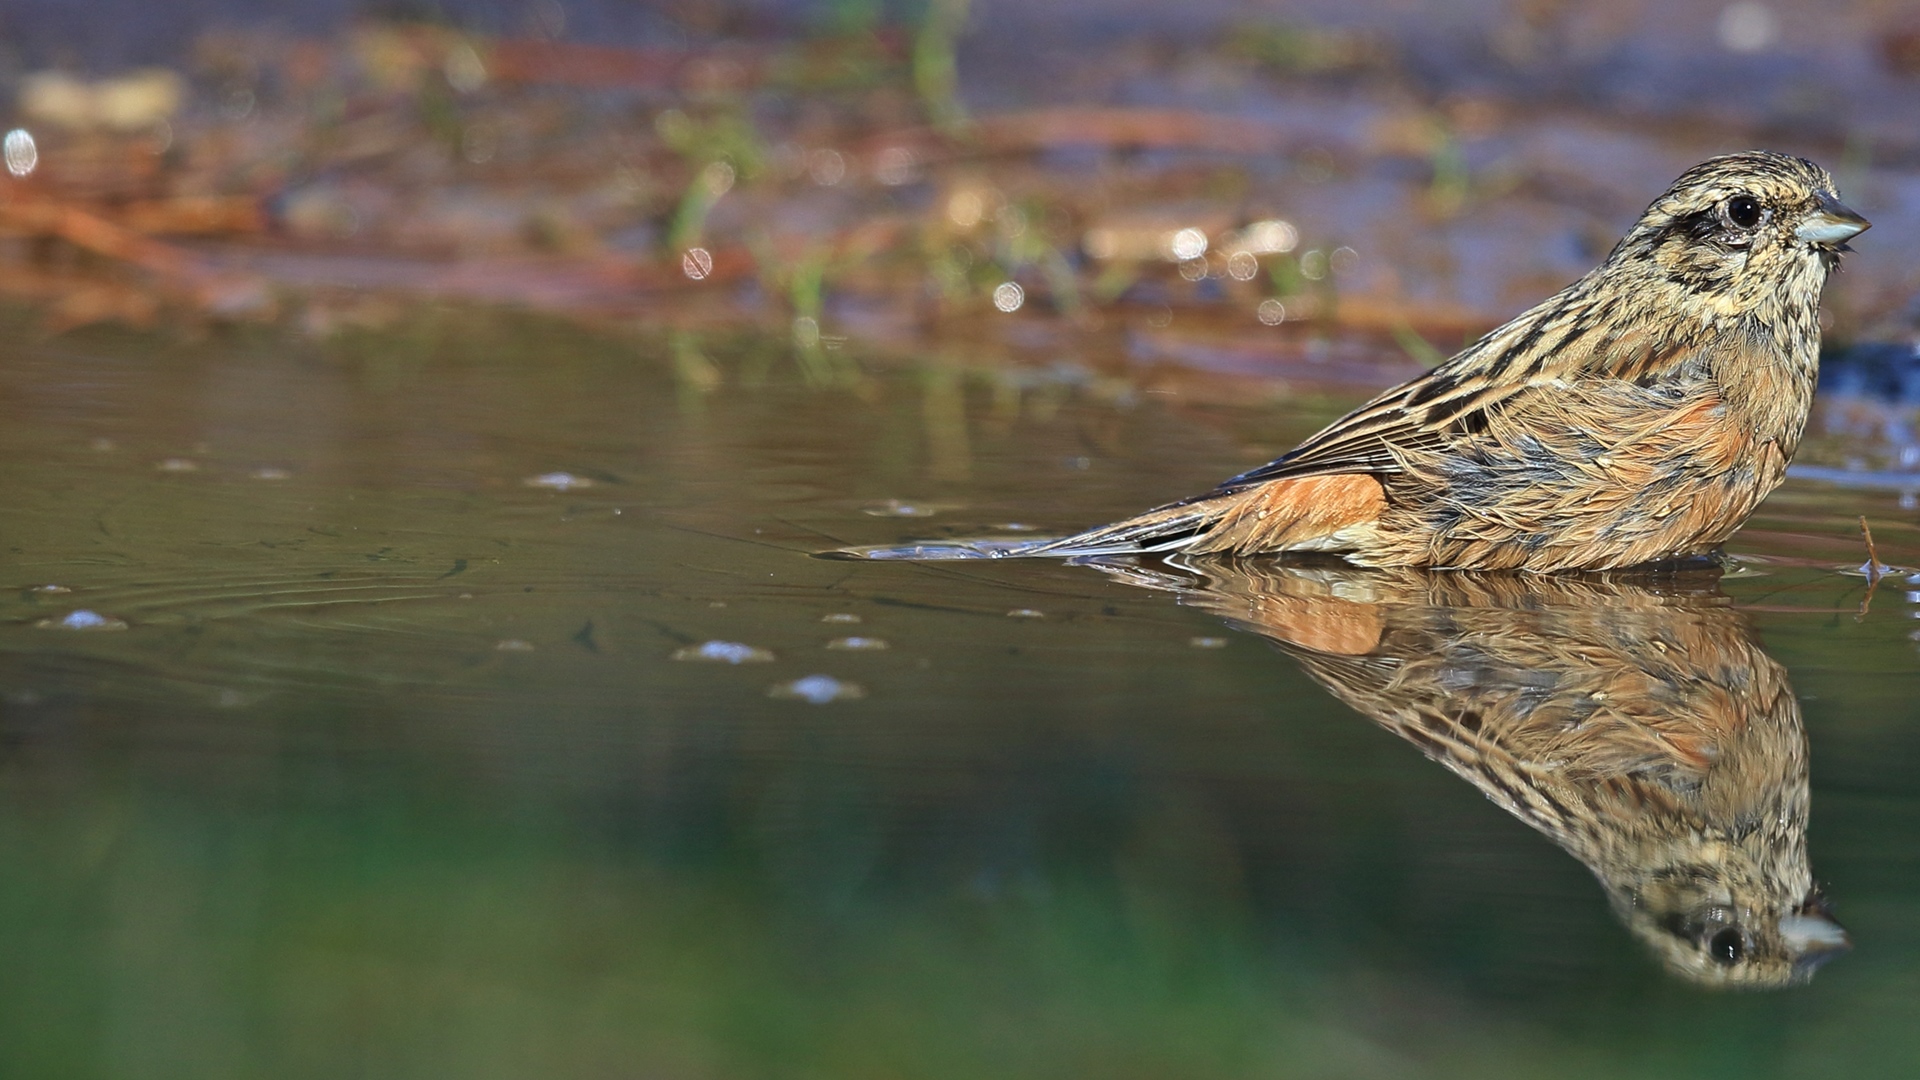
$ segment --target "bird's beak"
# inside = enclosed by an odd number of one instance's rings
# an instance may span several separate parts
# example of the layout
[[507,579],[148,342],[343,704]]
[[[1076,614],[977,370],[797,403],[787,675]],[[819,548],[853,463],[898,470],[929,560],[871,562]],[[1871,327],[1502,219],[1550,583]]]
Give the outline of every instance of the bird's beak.
[[1832,918],[1831,906],[1816,892],[1809,896],[1801,908],[1780,918],[1778,927],[1784,942],[1795,959],[1794,966],[1802,976],[1810,976],[1815,969],[1849,950],[1852,946],[1849,934]]
[[1795,231],[1796,237],[1803,242],[1829,248],[1838,248],[1848,240],[1869,228],[1871,223],[1832,196],[1821,194],[1817,208],[1807,215]]

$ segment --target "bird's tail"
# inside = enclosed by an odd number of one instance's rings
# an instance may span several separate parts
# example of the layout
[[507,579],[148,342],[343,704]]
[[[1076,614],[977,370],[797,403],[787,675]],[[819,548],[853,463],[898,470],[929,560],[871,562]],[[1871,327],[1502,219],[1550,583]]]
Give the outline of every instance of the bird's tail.
[[1269,481],[1239,490],[1219,492],[1162,506],[1125,520],[1065,537],[1046,539],[996,539],[951,541],[873,548],[845,549],[827,554],[839,558],[928,560],[1045,557],[1072,558],[1139,554],[1192,553],[1254,554],[1295,550],[1352,551],[1364,541],[1386,505],[1380,483],[1370,476],[1346,474]]

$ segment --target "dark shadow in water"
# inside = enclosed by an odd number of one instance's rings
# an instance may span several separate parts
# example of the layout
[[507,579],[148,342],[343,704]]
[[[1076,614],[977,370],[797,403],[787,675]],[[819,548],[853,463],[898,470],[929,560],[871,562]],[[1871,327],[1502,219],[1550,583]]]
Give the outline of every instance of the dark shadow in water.
[[1784,669],[1760,647],[1748,623],[1718,589],[1719,571],[1568,577],[1370,571],[1256,561],[1191,559],[1093,564],[1131,583],[1174,591],[1182,601],[1276,642],[1340,700],[1414,745],[1579,859],[1601,882],[1617,915],[1678,976],[1712,986],[1763,988],[1799,984],[1850,944],[1811,877],[1806,851],[1808,752],[1801,714]]

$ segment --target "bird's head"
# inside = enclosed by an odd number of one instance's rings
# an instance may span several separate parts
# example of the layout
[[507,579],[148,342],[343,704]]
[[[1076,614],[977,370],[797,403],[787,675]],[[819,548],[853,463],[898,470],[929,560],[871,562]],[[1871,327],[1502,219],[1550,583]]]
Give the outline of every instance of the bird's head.
[[1833,918],[1831,907],[1816,887],[1789,892],[1762,873],[1735,857],[1733,866],[1674,866],[1648,880],[1631,897],[1615,895],[1629,926],[1648,944],[1672,973],[1702,985],[1732,989],[1765,989],[1805,983],[1819,967],[1852,947],[1847,933]]
[[1709,159],[1684,173],[1648,209],[1608,259],[1607,270],[1668,288],[1700,305],[1703,319],[1770,313],[1770,304],[1797,301],[1810,305],[1850,240],[1870,224],[1839,200],[1832,177],[1818,165],[1801,158],[1765,151],[1751,151]]

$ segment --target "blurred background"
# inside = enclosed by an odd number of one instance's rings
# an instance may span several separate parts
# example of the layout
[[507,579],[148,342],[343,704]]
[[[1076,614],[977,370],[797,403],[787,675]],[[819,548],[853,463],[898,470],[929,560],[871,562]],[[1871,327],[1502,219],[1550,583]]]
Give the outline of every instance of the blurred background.
[[[0,972],[0,1074],[29,1076],[1242,1077],[1912,1075],[1920,919],[1920,641],[1920,416],[1920,11],[1902,3],[923,0],[2,3],[0,19]],[[1588,869],[1328,693],[1286,655],[1172,595],[1078,566],[849,564],[808,557],[845,544],[1074,529],[1190,493],[1266,460],[1383,386],[1416,373],[1590,269],[1674,176],[1707,156],[1756,146],[1811,156],[1873,224],[1826,291],[1823,388],[1792,478],[1739,536],[1719,582],[1646,586],[1645,607],[1738,609],[1725,634],[1781,664],[1804,705],[1811,778],[1810,856],[1856,946],[1807,986],[1772,994],[1713,994],[1668,976],[1616,920]]]

